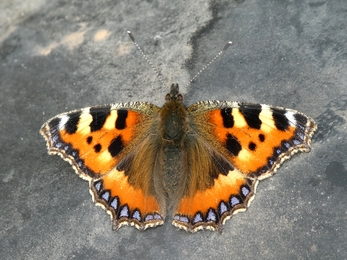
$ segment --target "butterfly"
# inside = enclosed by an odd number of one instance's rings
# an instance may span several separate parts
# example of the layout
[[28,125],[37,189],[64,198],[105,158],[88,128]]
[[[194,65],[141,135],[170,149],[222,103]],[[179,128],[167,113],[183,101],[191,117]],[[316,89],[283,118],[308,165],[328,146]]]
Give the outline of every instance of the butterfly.
[[49,154],[57,154],[70,163],[80,177],[89,181],[89,186],[94,202],[104,208],[111,216],[115,230],[124,225],[130,225],[142,230],[164,224],[167,211],[172,213],[172,224],[181,229],[192,232],[205,229],[221,231],[225,221],[237,212],[245,211],[254,197],[258,182],[273,175],[283,162],[298,152],[309,152],[311,138],[317,127],[313,119],[295,110],[280,107],[242,102],[220,101],[201,101],[187,107],[183,103],[183,97],[177,84],[172,84],[170,91],[165,98],[165,103],[161,108],[147,102],[132,102],[85,108],[58,115],[44,123],[40,132],[46,140]]

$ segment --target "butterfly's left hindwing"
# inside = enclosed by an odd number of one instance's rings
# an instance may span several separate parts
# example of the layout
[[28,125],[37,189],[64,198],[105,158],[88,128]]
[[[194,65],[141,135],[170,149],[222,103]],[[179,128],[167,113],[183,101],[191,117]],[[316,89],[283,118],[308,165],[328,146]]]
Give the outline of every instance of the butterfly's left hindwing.
[[[58,154],[72,165],[80,177],[89,180],[94,201],[105,208],[114,220],[114,228],[127,224],[134,225],[140,229],[158,225],[163,223],[165,209],[161,209],[157,200],[153,194],[148,194],[150,182],[144,182],[133,185],[130,179],[137,178],[130,175],[125,168],[120,166],[130,156],[141,153],[137,150],[137,146],[147,146],[149,132],[159,108],[153,105],[142,102],[118,104],[86,108],[59,115],[47,121],[42,127],[40,132],[46,138],[49,154]],[[153,179],[152,173],[147,170],[146,175]]]
[[[207,164],[204,160],[199,160],[200,164],[216,165],[215,169],[220,169],[217,173],[212,169],[209,174],[214,183],[193,193],[188,192],[179,203],[174,216],[173,224],[178,227],[193,232],[202,229],[220,230],[226,219],[230,218],[234,213],[245,210],[254,196],[258,181],[271,176],[283,162],[297,152],[309,152],[311,137],[316,129],[316,124],[312,119],[294,110],[257,104],[235,102],[203,101],[188,107],[190,129],[187,136],[188,140],[190,135],[206,145],[202,148],[210,152],[210,160]],[[191,183],[187,190],[195,190],[195,183]],[[195,171],[187,171],[190,176],[196,175]],[[201,167],[208,169],[212,167]]]

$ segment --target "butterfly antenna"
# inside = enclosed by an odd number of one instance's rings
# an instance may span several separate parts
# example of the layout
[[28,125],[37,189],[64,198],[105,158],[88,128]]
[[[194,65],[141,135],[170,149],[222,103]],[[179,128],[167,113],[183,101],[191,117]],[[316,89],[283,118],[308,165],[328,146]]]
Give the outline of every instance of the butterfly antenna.
[[141,53],[143,57],[153,70],[156,73],[157,77],[162,84],[164,87],[165,85],[165,84],[163,80],[161,75],[160,74],[158,69],[156,69],[152,63],[145,54],[142,49],[136,41],[131,31],[127,31],[128,34],[130,38],[133,42],[134,44]]
[[226,50],[232,43],[233,42],[229,41],[220,52],[215,55],[215,57],[209,62],[194,76],[184,87],[185,88],[187,88],[200,74],[204,71],[214,62],[219,58],[224,51],[226,51]]

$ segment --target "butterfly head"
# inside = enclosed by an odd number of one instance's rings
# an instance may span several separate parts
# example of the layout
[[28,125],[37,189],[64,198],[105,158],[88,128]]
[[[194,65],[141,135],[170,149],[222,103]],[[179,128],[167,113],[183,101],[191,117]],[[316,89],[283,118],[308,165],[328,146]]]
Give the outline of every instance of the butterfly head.
[[179,87],[177,83],[176,84],[172,84],[171,86],[170,93],[168,93],[165,97],[166,102],[172,101],[176,101],[181,102],[183,101],[183,95],[179,93]]

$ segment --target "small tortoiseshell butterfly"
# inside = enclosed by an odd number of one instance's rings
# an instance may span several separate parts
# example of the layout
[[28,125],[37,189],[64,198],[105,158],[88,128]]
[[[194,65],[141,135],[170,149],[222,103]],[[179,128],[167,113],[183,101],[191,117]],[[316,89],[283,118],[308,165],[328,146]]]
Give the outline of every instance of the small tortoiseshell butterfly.
[[49,154],[57,154],[70,163],[80,177],[89,181],[90,189],[95,203],[102,206],[113,218],[113,228],[117,229],[123,225],[131,225],[141,230],[163,224],[168,209],[173,210],[173,226],[192,232],[204,229],[221,230],[224,223],[235,213],[246,210],[254,196],[258,181],[272,176],[282,163],[298,152],[309,152],[311,138],[317,127],[314,120],[295,110],[259,104],[225,101],[202,101],[187,107],[183,105],[183,99],[177,84],[172,84],[170,92],[165,98],[166,102],[161,108],[147,102],[133,102],[86,108],[58,115],[47,121],[42,127],[40,132],[46,140]]

